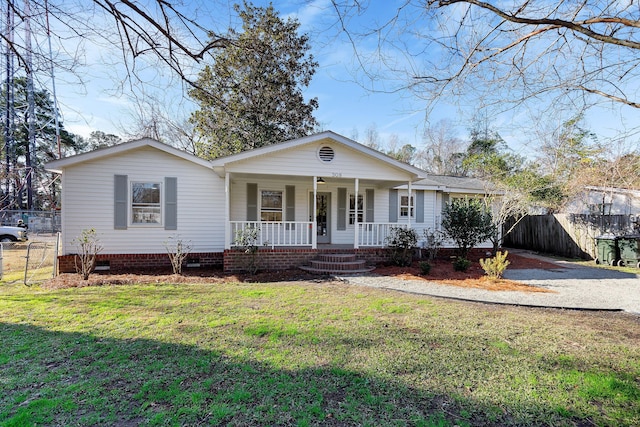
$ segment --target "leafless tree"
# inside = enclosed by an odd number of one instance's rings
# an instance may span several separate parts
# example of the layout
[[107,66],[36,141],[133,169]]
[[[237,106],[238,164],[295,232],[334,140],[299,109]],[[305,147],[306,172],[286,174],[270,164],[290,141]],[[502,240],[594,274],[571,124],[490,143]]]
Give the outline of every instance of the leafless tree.
[[466,147],[466,143],[457,136],[457,129],[452,121],[444,119],[437,122],[434,125],[426,127],[423,138],[424,146],[420,147],[417,153],[415,162],[417,166],[430,173],[441,175],[460,175],[463,171],[462,161]]
[[[358,60],[365,75],[373,81],[383,81],[382,77],[398,77],[398,86],[392,89],[410,88],[431,103],[444,98],[469,101],[480,107],[495,107],[502,110],[534,101],[545,109],[569,106],[574,110],[607,100],[630,108],[640,108],[637,80],[640,76],[640,6],[634,1],[621,2],[609,0],[543,2],[526,0],[507,2],[488,2],[477,0],[405,0],[386,20],[363,30],[350,28],[350,23],[367,13],[365,3],[347,0],[332,0],[345,32],[356,47],[360,41],[359,37],[377,40],[378,46],[376,52],[357,50]],[[381,62],[384,68],[375,68]]]
[[[223,34],[216,34],[214,26],[218,16],[214,12],[218,2],[183,2],[159,0],[145,2],[133,0],[29,0],[31,16],[24,16],[23,0],[8,0],[3,8],[2,19],[6,18],[8,12],[12,12],[17,27],[28,18],[34,37],[41,37],[31,50],[34,67],[49,68],[49,59],[53,60],[56,69],[73,72],[81,64],[84,56],[96,53],[86,51],[86,42],[92,43],[91,49],[107,49],[116,48],[122,58],[118,62],[126,67],[126,78],[136,79],[149,70],[149,64],[161,64],[167,67],[188,84],[193,84],[193,65],[201,61],[213,49],[224,47],[230,42]],[[18,65],[26,67],[28,63],[25,59],[26,46],[25,39],[16,31],[13,38],[4,30],[0,35],[0,40],[18,59]],[[44,38],[47,34],[51,35],[55,56],[50,58]],[[207,22],[208,28],[201,25],[202,21]],[[3,30],[7,24],[2,21]],[[221,13],[228,18],[229,14]]]

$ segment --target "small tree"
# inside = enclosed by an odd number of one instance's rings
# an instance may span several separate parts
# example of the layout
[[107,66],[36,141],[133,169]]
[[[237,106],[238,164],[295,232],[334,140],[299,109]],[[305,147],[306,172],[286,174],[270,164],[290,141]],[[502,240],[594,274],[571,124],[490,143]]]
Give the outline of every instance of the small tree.
[[428,256],[429,260],[435,260],[437,256],[438,252],[442,245],[446,237],[442,231],[434,229],[428,228],[423,231],[423,235],[425,239],[426,247],[428,251]]
[[82,230],[81,234],[73,240],[74,243],[78,249],[78,253],[75,258],[75,264],[76,270],[83,278],[83,280],[87,280],[95,268],[96,258],[97,254],[102,250],[102,246],[100,245],[96,230],[92,228]]
[[165,249],[166,249],[172,266],[173,274],[182,274],[182,267],[184,262],[188,256],[191,252],[192,248],[190,241],[186,242],[182,240],[178,235],[174,237],[170,237],[168,241],[164,242]]
[[259,229],[260,228],[248,227],[238,230],[237,231],[235,237],[235,246],[240,247],[247,256],[245,260],[245,270],[251,274],[255,274],[258,269],[258,262],[257,255],[259,247],[257,246]]
[[442,226],[446,235],[452,239],[458,245],[457,254],[460,258],[466,258],[470,249],[489,238],[495,230],[492,220],[492,216],[490,211],[481,200],[465,198],[463,199],[454,199],[445,205],[443,212]]
[[386,243],[391,252],[391,261],[395,264],[401,266],[407,266],[411,265],[413,258],[412,253],[417,244],[418,236],[415,230],[409,228],[395,227],[391,227],[390,232],[386,239]]

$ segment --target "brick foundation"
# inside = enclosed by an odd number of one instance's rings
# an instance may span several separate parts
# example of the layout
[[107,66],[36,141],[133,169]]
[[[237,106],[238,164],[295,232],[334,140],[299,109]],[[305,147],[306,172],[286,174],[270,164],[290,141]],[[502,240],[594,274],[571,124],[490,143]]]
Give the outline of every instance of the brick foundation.
[[[136,270],[161,269],[171,269],[171,264],[167,253],[161,253],[157,254],[98,254],[96,261],[98,266],[107,264],[110,272],[130,272]],[[223,255],[220,251],[213,253],[193,253],[189,255],[188,260],[197,260],[200,267],[208,268],[213,267],[221,267],[223,264]],[[64,255],[58,257],[58,264],[60,273],[72,273],[76,271],[75,266],[75,255]]]
[[[353,249],[325,249],[295,248],[265,249],[261,248],[256,255],[256,260],[259,270],[283,270],[295,268],[304,265],[308,265],[310,260],[315,258],[321,253],[355,253],[357,258],[366,260],[368,264],[374,264],[387,261],[389,257],[386,249],[379,248]],[[246,270],[248,255],[241,250],[231,249],[224,252],[224,272],[238,272]]]
[[[309,264],[310,260],[315,258],[322,253],[355,253],[357,258],[365,260],[369,265],[389,262],[389,250],[384,248],[336,249],[285,248],[275,249],[260,248],[256,256],[259,270],[286,270]],[[163,269],[170,269],[171,265],[167,253],[158,254],[98,254],[97,259],[98,265],[109,264],[109,272],[130,272],[136,270]],[[203,253],[190,254],[189,259],[193,260],[198,259],[200,268],[222,267],[225,272],[240,272],[246,270],[248,255],[241,250],[231,249],[223,252]],[[58,256],[59,270],[62,274],[75,272],[75,255],[70,255]],[[481,249],[475,248],[469,254],[470,258],[485,257],[489,249]],[[444,248],[438,252],[438,258],[447,258],[454,255],[454,249]],[[426,253],[423,249],[423,257],[426,257]]]

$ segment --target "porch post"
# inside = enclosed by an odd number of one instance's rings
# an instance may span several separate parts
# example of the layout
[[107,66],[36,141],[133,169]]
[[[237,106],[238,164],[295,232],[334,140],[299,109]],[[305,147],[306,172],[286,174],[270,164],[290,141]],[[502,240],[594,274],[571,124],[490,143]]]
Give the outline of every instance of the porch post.
[[411,226],[411,213],[413,208],[415,214],[415,206],[416,201],[414,200],[412,206],[412,198],[411,200],[412,194],[412,183],[410,180],[408,183],[408,216],[407,214],[408,227],[410,230]]
[[354,229],[354,249],[358,249],[359,247],[359,234],[358,211],[358,200],[359,184],[359,180],[357,177],[355,180],[355,206]]
[[312,224],[312,249],[317,249],[317,221],[316,217],[317,207],[317,176],[313,176],[313,212],[311,212]]
[[230,237],[230,177],[230,173],[226,171],[225,178],[225,238],[224,240],[225,244],[224,249],[230,249],[231,240]]

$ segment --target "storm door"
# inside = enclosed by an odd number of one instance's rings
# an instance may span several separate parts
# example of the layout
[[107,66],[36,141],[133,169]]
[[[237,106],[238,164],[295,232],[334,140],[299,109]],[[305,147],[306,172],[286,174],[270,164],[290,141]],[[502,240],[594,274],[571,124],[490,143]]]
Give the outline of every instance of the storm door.
[[[331,193],[321,192],[316,193],[316,205],[315,219],[317,227],[317,244],[326,244],[331,243]],[[309,213],[313,211],[313,193],[310,193]],[[309,219],[313,222],[313,217]]]

